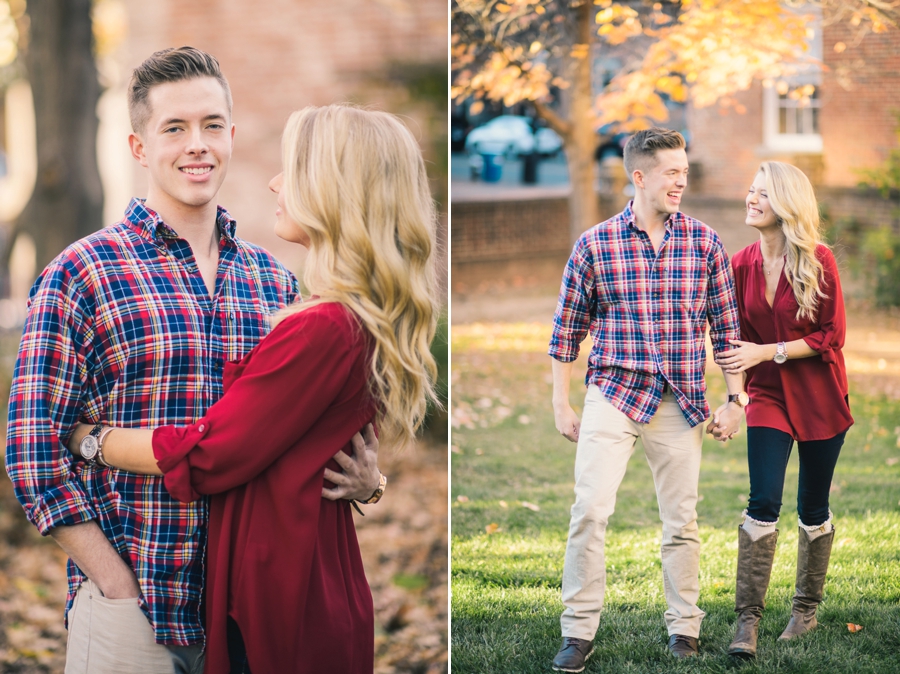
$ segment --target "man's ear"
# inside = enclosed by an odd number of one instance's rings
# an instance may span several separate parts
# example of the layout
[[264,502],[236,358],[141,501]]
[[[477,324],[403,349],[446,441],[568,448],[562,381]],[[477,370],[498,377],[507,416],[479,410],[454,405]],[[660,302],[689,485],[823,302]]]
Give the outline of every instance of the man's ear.
[[635,169],[632,174],[632,182],[635,188],[644,188],[644,177],[643,172],[639,169]]
[[132,155],[142,166],[146,167],[148,165],[144,151],[144,143],[138,134],[133,132],[129,135],[128,140]]

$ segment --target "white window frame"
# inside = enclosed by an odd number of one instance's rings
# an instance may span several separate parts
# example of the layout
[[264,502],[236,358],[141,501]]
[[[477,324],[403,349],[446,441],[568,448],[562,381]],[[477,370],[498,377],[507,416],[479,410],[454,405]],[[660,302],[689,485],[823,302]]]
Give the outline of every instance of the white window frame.
[[[780,133],[780,96],[774,85],[764,87],[763,94],[763,137],[766,148],[775,151],[819,153],[823,152],[823,142],[821,133]],[[795,86],[811,83],[818,87],[819,82],[809,82],[808,77],[806,82],[790,82]]]
[[[774,83],[763,87],[763,144],[768,151],[784,152],[821,153],[823,149],[822,133],[780,133],[780,96]],[[821,64],[823,60],[822,17],[821,8],[810,4],[795,6],[794,11],[813,14],[817,18],[811,26],[813,32],[808,41],[808,55],[816,62],[801,67],[795,75],[784,79],[791,89],[811,83],[818,89],[822,80]],[[817,102],[817,106],[821,111],[821,102]]]

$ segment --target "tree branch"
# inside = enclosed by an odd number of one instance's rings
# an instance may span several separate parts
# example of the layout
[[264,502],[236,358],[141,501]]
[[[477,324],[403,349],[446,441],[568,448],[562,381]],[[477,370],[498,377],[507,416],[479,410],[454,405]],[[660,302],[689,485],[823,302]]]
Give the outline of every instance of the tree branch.
[[564,138],[566,138],[571,134],[572,126],[572,122],[565,119],[544,103],[534,100],[532,103],[538,116],[545,120],[548,124],[550,128]]

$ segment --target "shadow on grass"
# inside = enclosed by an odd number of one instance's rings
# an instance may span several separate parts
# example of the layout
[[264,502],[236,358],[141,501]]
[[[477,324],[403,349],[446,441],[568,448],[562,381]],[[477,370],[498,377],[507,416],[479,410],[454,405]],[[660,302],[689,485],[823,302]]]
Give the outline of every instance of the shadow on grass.
[[[607,590],[594,653],[585,672],[780,672],[897,674],[900,636],[900,407],[884,398],[852,396],[856,424],[849,433],[835,474],[831,498],[837,530],[825,599],[819,610],[820,629],[790,643],[776,641],[788,620],[796,566],[797,526],[797,458],[791,458],[785,484],[779,542],[761,630],[759,659],[748,663],[734,662],[725,654],[733,634],[733,606],[738,524],[749,490],[745,433],[727,444],[704,442],[698,510],[701,540],[700,607],[708,613],[702,624],[702,655],[696,662],[675,661],[668,656],[659,547],[660,525],[652,478],[639,443],[630,461],[607,533]],[[468,351],[454,354],[454,405],[465,403],[466,416],[458,417],[452,440],[452,671],[528,674],[547,671],[560,643],[560,585],[573,484],[574,446],[561,438],[553,426],[546,362],[528,354]],[[725,395],[720,377],[710,376],[708,398],[714,402]],[[571,402],[579,412],[584,388],[573,381]],[[862,625],[864,630],[851,634],[846,623]]]

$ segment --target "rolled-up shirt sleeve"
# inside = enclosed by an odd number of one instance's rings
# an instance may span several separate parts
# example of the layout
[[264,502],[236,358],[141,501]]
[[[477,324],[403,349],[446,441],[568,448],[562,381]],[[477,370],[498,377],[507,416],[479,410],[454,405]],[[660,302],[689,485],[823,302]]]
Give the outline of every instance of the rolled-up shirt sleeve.
[[708,257],[707,314],[710,330],[710,338],[715,355],[732,348],[728,341],[741,339],[738,308],[733,277],[727,254],[720,240],[716,237]]
[[89,370],[91,334],[90,300],[75,275],[64,264],[56,263],[47,268],[32,289],[24,332],[20,343],[10,391],[6,454],[6,469],[28,518],[44,536],[57,526],[78,524],[98,517],[75,469],[75,459],[64,445],[81,416],[83,393]]
[[[358,326],[347,326],[352,319],[345,313],[323,312],[320,305],[283,320],[247,358],[245,366],[220,400],[198,421],[188,426],[161,426],[153,432],[153,450],[169,492],[175,499],[185,502],[198,499],[200,495],[219,493],[250,481],[264,471],[301,438],[335,400],[345,385],[353,367],[364,366],[364,359],[359,358]],[[320,457],[322,468],[331,455]]]
[[846,326],[843,294],[836,262],[831,252],[826,247],[821,247],[817,252],[819,259],[823,266],[822,290],[827,296],[819,298],[816,319],[819,329],[803,337],[808,346],[819,353],[823,361],[827,363],[835,362],[834,350],[843,348],[846,332]]
[[582,236],[575,245],[565,268],[553,322],[553,329],[548,354],[555,359],[562,362],[572,362],[578,358],[581,343],[585,338],[590,328],[592,317],[594,286],[594,271],[591,250]]

